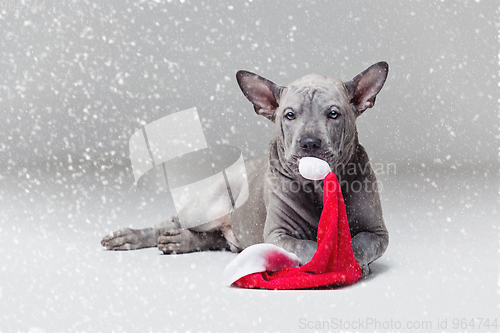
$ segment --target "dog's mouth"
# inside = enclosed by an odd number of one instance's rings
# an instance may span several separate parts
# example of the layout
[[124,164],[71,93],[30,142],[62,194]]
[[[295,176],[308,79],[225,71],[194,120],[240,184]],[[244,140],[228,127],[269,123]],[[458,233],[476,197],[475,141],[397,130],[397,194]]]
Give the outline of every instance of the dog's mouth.
[[323,151],[308,153],[295,153],[288,159],[288,163],[290,167],[295,173],[299,173],[299,163],[302,158],[307,157],[312,157],[320,159],[326,161],[329,165],[333,171],[336,164],[338,160],[341,155],[340,151],[337,152],[332,150],[327,151]]

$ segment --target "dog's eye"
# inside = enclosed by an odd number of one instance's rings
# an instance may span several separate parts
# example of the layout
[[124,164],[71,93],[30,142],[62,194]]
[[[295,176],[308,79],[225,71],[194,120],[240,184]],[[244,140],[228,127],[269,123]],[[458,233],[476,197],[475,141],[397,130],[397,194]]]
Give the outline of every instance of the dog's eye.
[[285,116],[288,120],[292,120],[295,119],[295,113],[290,109],[286,110],[285,111]]
[[333,119],[337,118],[339,114],[336,110],[332,109],[331,109],[328,114],[329,117]]

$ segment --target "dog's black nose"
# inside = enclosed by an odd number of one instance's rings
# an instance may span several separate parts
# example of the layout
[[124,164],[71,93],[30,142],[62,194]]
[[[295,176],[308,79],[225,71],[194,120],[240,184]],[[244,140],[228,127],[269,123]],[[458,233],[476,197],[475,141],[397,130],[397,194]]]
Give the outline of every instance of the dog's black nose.
[[300,139],[299,144],[300,148],[304,150],[306,152],[313,152],[319,149],[321,146],[322,142],[320,138],[307,136]]

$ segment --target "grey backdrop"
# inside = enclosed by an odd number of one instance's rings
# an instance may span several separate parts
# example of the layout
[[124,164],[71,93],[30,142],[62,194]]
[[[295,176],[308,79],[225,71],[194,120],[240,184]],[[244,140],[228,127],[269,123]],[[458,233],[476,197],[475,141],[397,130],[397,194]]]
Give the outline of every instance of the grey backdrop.
[[[499,216],[498,129],[498,1],[475,0],[463,1],[260,1],[196,2],[66,1],[44,0],[45,8],[26,8],[27,0],[0,0],[0,330],[16,332],[97,331],[297,331],[300,317],[313,320],[374,318],[378,320],[431,320],[437,333],[436,322],[446,320],[452,330],[452,318],[498,318],[498,226]],[[387,253],[372,265],[373,275],[347,289],[317,292],[254,292],[222,287],[222,271],[236,255],[223,252],[161,257],[156,249],[127,252],[104,251],[99,242],[106,233],[127,226],[140,229],[160,222],[175,211],[168,196],[158,198],[134,189],[128,154],[129,137],[144,125],[171,113],[197,106],[209,144],[219,142],[240,147],[247,158],[264,154],[273,132],[272,125],[255,114],[237,86],[234,75],[239,68],[254,71],[282,85],[311,72],[349,79],[380,59],[390,63],[389,77],[374,106],[358,120],[360,139],[374,163],[393,163],[397,167],[380,175],[382,207],[391,239]]]
[[290,1],[206,2],[186,1],[152,2],[112,1],[106,2],[45,0],[45,8],[35,9],[20,5],[21,10],[13,11],[5,6],[0,15],[0,152],[1,174],[22,169],[25,165],[51,159],[63,164],[88,160],[106,165],[128,164],[128,138],[142,126],[173,112],[197,106],[208,141],[229,143],[242,149],[246,157],[263,154],[273,133],[272,126],[257,116],[238,88],[234,76],[238,68],[254,71],[282,85],[311,72],[349,79],[374,62],[385,59],[390,65],[389,78],[376,103],[358,122],[360,138],[374,161],[397,163],[398,167],[415,164],[458,166],[477,163],[495,163],[497,159],[497,126],[498,72],[497,61],[498,45],[495,24],[497,5],[490,1]]

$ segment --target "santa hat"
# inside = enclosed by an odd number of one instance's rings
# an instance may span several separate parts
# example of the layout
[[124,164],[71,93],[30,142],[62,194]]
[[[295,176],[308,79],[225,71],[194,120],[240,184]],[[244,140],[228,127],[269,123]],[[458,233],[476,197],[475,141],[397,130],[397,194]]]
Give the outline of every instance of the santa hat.
[[298,260],[297,256],[271,244],[259,244],[251,246],[240,253],[226,268],[224,272],[224,284],[245,288],[276,289],[293,289],[332,288],[354,284],[361,276],[361,269],[353,254],[350,232],[344,203],[339,183],[335,175],[331,172],[326,175],[324,182],[323,199],[324,206],[319,222],[317,238],[317,250],[310,262],[298,268]]

